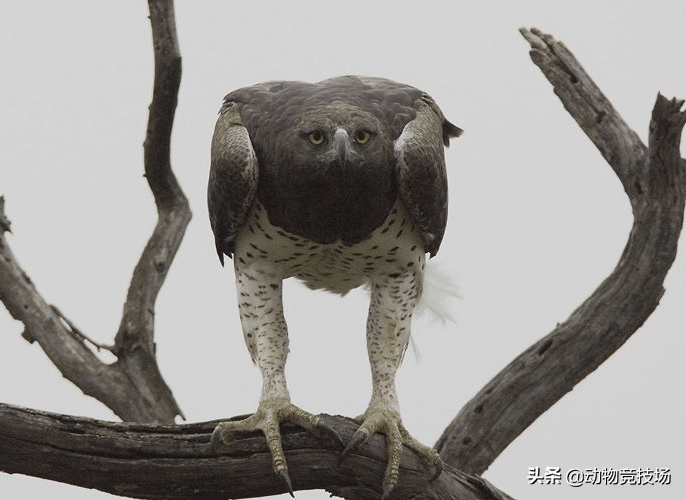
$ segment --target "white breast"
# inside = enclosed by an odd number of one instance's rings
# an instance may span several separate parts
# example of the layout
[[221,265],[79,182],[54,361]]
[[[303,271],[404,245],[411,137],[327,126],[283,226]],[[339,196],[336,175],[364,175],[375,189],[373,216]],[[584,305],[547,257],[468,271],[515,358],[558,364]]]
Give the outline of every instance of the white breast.
[[400,202],[396,202],[383,224],[364,241],[350,245],[339,242],[328,244],[318,244],[286,232],[270,223],[265,209],[257,201],[251,211],[247,222],[236,238],[234,264],[237,271],[253,269],[279,279],[283,279],[294,276],[302,280],[309,288],[324,289],[337,293],[343,294],[376,278],[408,273],[414,275],[414,279],[421,284],[425,262],[424,244],[420,233]]

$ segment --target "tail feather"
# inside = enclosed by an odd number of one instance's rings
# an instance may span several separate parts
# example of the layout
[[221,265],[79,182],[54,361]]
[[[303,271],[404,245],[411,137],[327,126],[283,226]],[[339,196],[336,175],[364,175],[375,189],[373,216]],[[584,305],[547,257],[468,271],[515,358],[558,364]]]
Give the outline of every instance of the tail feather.
[[443,325],[449,322],[455,324],[457,323],[450,310],[450,302],[461,298],[458,288],[448,273],[441,271],[441,267],[433,261],[429,261],[426,266],[425,271],[422,295],[416,309],[416,316],[428,315],[431,319],[439,321]]
[[[427,318],[432,321],[438,321],[444,326],[448,323],[456,324],[456,320],[452,314],[450,305],[455,300],[461,298],[457,287],[449,275],[450,274],[441,271],[441,266],[436,264],[433,260],[426,263],[422,295],[413,315],[413,320]],[[417,364],[421,362],[421,358],[420,351],[414,338],[414,333],[410,337],[410,346]]]

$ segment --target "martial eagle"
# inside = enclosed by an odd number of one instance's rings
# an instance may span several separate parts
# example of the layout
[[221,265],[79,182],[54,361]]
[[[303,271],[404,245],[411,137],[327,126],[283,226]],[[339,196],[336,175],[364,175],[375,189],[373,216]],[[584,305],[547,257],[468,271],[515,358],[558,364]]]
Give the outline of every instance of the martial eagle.
[[345,448],[344,455],[378,431],[386,435],[389,460],[382,486],[386,497],[397,483],[402,444],[416,452],[436,475],[442,469],[437,453],[410,436],[402,424],[395,388],[395,377],[409,340],[411,318],[422,293],[426,254],[433,256],[439,250],[447,219],[447,186],[444,150],[450,138],[460,136],[461,130],[449,122],[431,97],[417,88],[385,79],[353,76],[343,76],[316,83],[272,81],[236,90],[225,97],[213,135],[208,193],[209,216],[219,257],[223,264],[225,255],[233,259],[242,329],[250,355],[262,373],[263,387],[257,412],[243,420],[219,423],[212,438],[228,443],[235,432],[261,430],[266,436],[272,454],[274,470],[291,490],[278,424],[292,422],[316,433],[320,426],[319,418],[291,404],[284,373],[288,347],[288,334],[282,306],[282,280],[296,276],[311,288],[343,294],[362,285],[369,286],[371,297],[367,323],[367,345],[372,374],[372,397],[358,430]]

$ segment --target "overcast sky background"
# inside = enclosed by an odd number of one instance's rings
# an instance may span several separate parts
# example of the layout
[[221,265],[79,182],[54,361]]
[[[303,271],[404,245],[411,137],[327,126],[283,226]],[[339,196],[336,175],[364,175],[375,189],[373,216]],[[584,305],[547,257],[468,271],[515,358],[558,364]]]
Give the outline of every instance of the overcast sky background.
[[[397,380],[405,426],[421,441],[432,445],[462,406],[512,359],[567,317],[615,267],[631,227],[631,208],[615,175],[555,97],[549,84],[532,62],[517,28],[535,26],[563,40],[637,134],[645,140],[656,93],[686,98],[686,5],[683,1],[469,2],[221,2],[177,2],[176,16],[184,70],[172,143],[172,164],[195,215],[156,305],[156,341],[160,368],[190,422],[254,412],[260,392],[260,372],[252,365],[240,332],[231,266],[223,270],[216,259],[205,203],[211,134],[222,97],[232,89],[271,79],[319,80],[341,74],[380,75],[415,85],[433,95],[449,119],[466,130],[447,153],[451,199],[448,229],[437,261],[459,286],[464,300],[451,304],[457,326],[418,322],[413,333],[422,357],[407,356]],[[142,171],[142,146],[152,85],[153,62],[146,2],[43,1],[0,4],[0,189],[13,230],[7,241],[47,302],[56,304],[85,333],[104,343],[113,342],[131,273],[157,217]],[[499,457],[484,476],[517,499],[680,499],[686,496],[684,446],[686,440],[683,384],[686,379],[686,256],[682,250],[667,278],[662,303],[644,326],[611,358],[540,418]],[[286,372],[293,401],[308,411],[355,416],[365,410],[371,391],[364,332],[368,298],[358,290],[343,299],[288,282],[284,293],[292,346]],[[22,325],[0,310],[0,402],[108,420],[115,418],[109,410],[64,380],[39,348],[21,339]],[[670,486],[529,486],[528,466],[572,468],[669,467],[673,473]],[[0,497],[9,499],[105,500],[111,495],[22,476],[0,474]],[[296,492],[299,499],[329,498],[321,492]]]

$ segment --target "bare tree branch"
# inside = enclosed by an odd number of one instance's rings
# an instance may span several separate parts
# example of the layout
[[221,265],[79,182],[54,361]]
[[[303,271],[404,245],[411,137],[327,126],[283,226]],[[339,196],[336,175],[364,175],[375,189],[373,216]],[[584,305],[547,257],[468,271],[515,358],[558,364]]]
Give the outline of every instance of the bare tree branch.
[[[84,344],[82,340],[72,335],[53,308],[41,297],[31,280],[21,268],[15,258],[5,238],[5,231],[0,231],[0,298],[12,317],[24,323],[24,337],[31,342],[38,342],[50,359],[65,377],[76,384],[84,393],[101,401],[111,408],[116,407],[119,401],[128,398],[126,376],[121,371],[102,363]],[[9,221],[4,215],[4,202],[0,207],[0,218],[8,223],[3,227],[9,227]]]
[[57,315],[67,326],[69,331],[72,335],[96,348],[97,352],[103,349],[111,352],[114,347],[97,342],[86,335],[68,318],[64,315],[58,307],[53,304],[50,306]]
[[155,61],[154,85],[144,149],[145,174],[154,197],[158,211],[158,222],[134,270],[115,343],[114,351],[118,357],[117,363],[123,367],[149,408],[145,414],[118,414],[123,420],[168,423],[173,422],[175,416],[182,414],[170,390],[160,375],[155,356],[154,333],[154,307],[157,296],[184,235],[191,216],[189,205],[171,169],[170,156],[171,134],[181,76],[181,61],[176,34],[173,0],[149,0],[149,5]]
[[523,35],[531,45],[531,57],[549,80],[567,110],[597,147],[619,177],[631,202],[635,220],[626,247],[615,270],[567,320],[516,358],[480,391],[460,412],[444,432],[436,445],[444,461],[461,470],[481,474],[505,448],[539,416],[616,351],[645,321],[657,306],[664,292],[663,282],[676,254],[677,244],[682,226],[686,193],[686,169],[679,153],[680,137],[686,118],[686,113],[680,111],[683,101],[669,100],[658,94],[651,119],[649,145],[647,149],[629,128],[569,51],[560,42],[536,30],[522,30]]
[[[37,342],[62,374],[76,385],[86,394],[99,400],[112,409],[116,408],[125,400],[130,406],[139,403],[129,394],[127,377],[120,369],[103,364],[84,343],[82,339],[72,334],[55,310],[43,299],[28,276],[22,269],[16,260],[7,242],[4,230],[0,230],[0,298],[13,318],[23,322],[25,329],[23,336],[31,342]],[[0,206],[0,220],[5,221],[2,228],[9,228],[9,221],[4,213],[4,202]]]
[[182,239],[191,215],[188,203],[171,170],[169,155],[171,132],[181,73],[181,64],[175,30],[173,3],[169,0],[149,0],[155,58],[154,88],[145,143],[145,172],[158,208],[158,222],[133,274],[120,326],[112,350],[119,359],[110,366],[100,361],[84,343],[89,339],[74,327],[57,308],[48,304],[38,292],[11,252],[4,233],[9,229],[9,222],[4,213],[4,203],[0,205],[0,298],[12,316],[25,324],[24,338],[38,343],[62,374],[89,395],[101,401],[124,420],[143,422],[171,423],[181,412],[157,367],[154,342],[154,310],[155,300]]
[[3,196],[0,196],[0,234],[4,235],[5,232],[11,232],[11,223],[9,219],[5,216],[4,209],[5,201]]
[[[227,455],[216,456],[210,444],[210,436],[217,422],[211,422],[179,426],[110,423],[26,409],[0,404],[0,471],[26,474],[134,498],[173,500],[243,498],[283,493],[283,485],[272,469],[271,456],[263,436],[256,432],[238,436]],[[352,500],[379,500],[386,461],[384,437],[377,435],[339,464],[340,445],[334,440],[320,440],[301,429],[286,426],[282,434],[294,489],[325,489],[334,494]],[[483,479],[448,469],[435,481],[429,481],[426,470],[412,452],[406,449],[403,453],[403,469],[391,499],[505,500],[510,498]],[[342,417],[321,416],[345,439],[349,439],[359,424]]]

